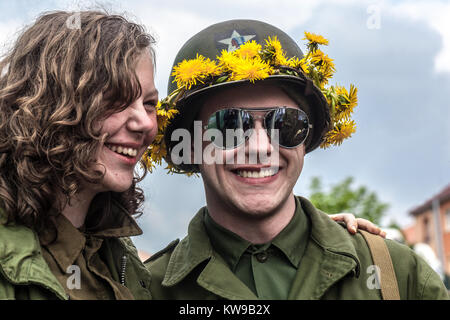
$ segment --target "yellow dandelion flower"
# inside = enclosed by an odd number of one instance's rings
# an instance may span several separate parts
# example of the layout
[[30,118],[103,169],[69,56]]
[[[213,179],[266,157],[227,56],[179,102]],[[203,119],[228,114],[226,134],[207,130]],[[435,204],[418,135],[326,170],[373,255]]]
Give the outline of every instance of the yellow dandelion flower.
[[168,117],[167,112],[164,108],[160,108],[158,109],[157,110],[157,119],[158,127],[160,131],[164,130],[166,126],[168,121]]
[[253,41],[248,41],[239,47],[239,49],[235,51],[234,52],[235,55],[241,58],[246,58],[250,59],[252,58],[259,57],[259,53],[262,49],[261,45],[252,40]]
[[[145,168],[151,173],[152,173],[157,164],[161,164],[162,158],[160,159],[155,158],[152,153],[151,148],[152,150],[152,146],[150,146],[146,152],[144,154],[141,159],[144,164]],[[141,166],[142,168],[142,163]]]
[[306,58],[302,58],[300,61],[300,66],[301,66],[303,71],[305,74],[309,74],[310,72],[310,68],[311,66]]
[[203,64],[204,69],[203,70],[204,74],[210,76],[214,76],[219,74],[218,67],[215,61],[208,58],[204,62],[204,66]]
[[217,66],[214,61],[197,54],[197,58],[189,60],[184,60],[174,67],[172,75],[175,77],[174,82],[178,82],[177,83],[178,88],[184,88],[189,89],[198,82],[202,83],[205,78],[216,73]]
[[314,43],[320,45],[328,45],[329,41],[325,38],[323,36],[308,32],[304,31],[305,38],[301,39],[303,40],[307,40],[311,43]]
[[315,52],[310,55],[311,62],[317,66],[322,71],[328,70],[335,71],[335,66],[333,62],[333,59],[329,58],[329,56],[325,54],[320,50],[316,50]]
[[282,53],[277,53],[275,57],[275,65],[287,66],[288,64],[288,60],[285,55],[284,52],[280,52]]
[[321,36],[313,33],[305,32],[305,38],[302,39],[304,40],[308,40],[307,48],[310,53],[314,53],[319,47],[319,45],[328,45],[328,40]]
[[277,52],[282,51],[282,46],[277,37],[278,36],[274,36],[273,39],[269,36],[267,40],[266,38],[266,49],[270,51]]
[[225,50],[222,50],[221,55],[216,58],[219,62],[219,67],[223,69],[221,70],[225,72],[231,70],[233,65],[235,65],[240,59],[239,57],[234,54],[234,52],[229,52]]
[[320,148],[325,149],[329,148],[329,146],[330,148],[332,144],[330,143],[326,137],[325,137],[323,141],[320,145]]
[[341,86],[337,86],[335,87],[334,88],[334,89],[337,95],[339,95],[344,96],[347,100],[348,98],[348,94],[349,96],[347,89],[345,87]]
[[292,68],[297,69],[304,71],[305,71],[307,67],[305,61],[305,59],[299,59],[296,57],[292,57],[287,61],[287,65]]
[[149,164],[156,165],[161,165],[162,163],[163,158],[167,155],[166,147],[164,142],[160,142],[162,143],[153,143],[149,148],[145,155],[146,155],[146,160]]
[[267,78],[273,71],[270,65],[260,59],[239,59],[231,66],[232,74],[230,80],[249,80],[253,83],[256,80],[261,80]]
[[155,137],[153,142],[153,146],[154,145],[160,144],[163,140],[164,136],[164,131],[162,132],[158,132],[158,133]]
[[356,107],[358,103],[357,93],[357,89],[352,83],[350,86],[350,92],[348,96],[350,101],[350,108],[353,110],[355,106]]
[[266,40],[265,51],[265,55],[263,52],[263,56],[266,58],[264,59],[270,61],[270,63],[277,65],[288,65],[288,60],[286,57],[285,53],[282,48],[282,46],[277,37],[278,36],[274,36],[273,39],[269,36]]
[[335,119],[339,121],[340,120],[349,120],[357,104],[357,88],[351,84],[350,89],[350,94],[345,87],[338,86],[334,89],[337,95],[337,98]]
[[308,61],[310,61],[310,65],[309,70],[311,74],[312,74],[316,84],[317,85],[322,88],[328,83],[328,81],[333,75],[336,70],[332,59],[330,58],[320,50],[317,50],[309,54]]
[[160,117],[165,118],[168,120],[170,120],[174,118],[177,113],[178,115],[179,111],[177,110],[172,108],[167,110],[163,108],[158,110],[157,111],[157,116]]
[[350,121],[346,121],[335,124],[334,128],[326,134],[325,139],[325,144],[341,145],[343,141],[344,140],[350,137],[356,130],[356,123],[352,120]]
[[162,116],[157,116],[158,132],[164,132],[164,131],[168,124],[168,119],[166,117]]
[[334,105],[334,112],[333,117],[335,121],[348,120],[351,114],[351,113],[348,108],[350,102],[347,89],[345,87],[339,86],[334,87],[332,86],[331,90],[333,91]]

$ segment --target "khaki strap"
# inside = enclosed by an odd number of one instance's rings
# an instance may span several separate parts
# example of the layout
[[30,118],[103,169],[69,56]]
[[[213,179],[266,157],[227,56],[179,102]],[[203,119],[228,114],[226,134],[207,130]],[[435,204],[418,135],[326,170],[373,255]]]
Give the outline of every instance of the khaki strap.
[[379,267],[380,271],[380,285],[381,293],[383,300],[400,300],[398,285],[394,269],[389,251],[386,244],[384,240],[381,236],[375,235],[365,231],[359,230],[365,239],[368,245],[374,264]]

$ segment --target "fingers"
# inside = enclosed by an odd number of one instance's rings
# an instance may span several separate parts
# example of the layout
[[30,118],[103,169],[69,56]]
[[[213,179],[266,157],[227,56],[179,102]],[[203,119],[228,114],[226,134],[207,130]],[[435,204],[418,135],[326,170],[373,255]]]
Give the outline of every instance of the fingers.
[[386,232],[382,231],[381,228],[380,228],[368,220],[361,218],[357,218],[356,220],[359,228],[366,231],[370,232],[370,233],[382,236],[384,239],[386,236]]
[[380,235],[381,237],[386,238],[386,232],[382,231],[378,226],[374,224],[370,221],[366,219],[360,218],[356,218],[353,214],[349,213],[341,213],[337,214],[333,214],[328,216],[335,221],[343,221],[346,225],[348,230],[351,234],[355,234],[358,229],[364,230],[371,233],[376,235]]
[[338,214],[334,214],[329,216],[335,221],[344,221],[347,227],[347,230],[352,234],[356,234],[358,228],[358,224],[357,220],[353,214],[349,213],[342,213]]

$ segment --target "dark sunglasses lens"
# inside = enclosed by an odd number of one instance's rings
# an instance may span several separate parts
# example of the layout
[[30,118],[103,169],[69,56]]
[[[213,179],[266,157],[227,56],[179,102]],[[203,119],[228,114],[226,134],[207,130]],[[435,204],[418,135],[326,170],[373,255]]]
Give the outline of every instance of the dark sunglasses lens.
[[298,146],[305,141],[309,130],[309,122],[306,113],[300,109],[288,108],[280,108],[267,114],[265,121],[266,128],[270,131],[270,135],[272,139],[278,139],[279,146],[290,148]]
[[217,111],[209,119],[207,129],[218,129],[221,135],[221,139],[214,139],[213,143],[220,148],[231,149],[236,147],[245,141],[245,135],[248,129],[252,128],[252,121],[249,114],[238,109],[225,109]]

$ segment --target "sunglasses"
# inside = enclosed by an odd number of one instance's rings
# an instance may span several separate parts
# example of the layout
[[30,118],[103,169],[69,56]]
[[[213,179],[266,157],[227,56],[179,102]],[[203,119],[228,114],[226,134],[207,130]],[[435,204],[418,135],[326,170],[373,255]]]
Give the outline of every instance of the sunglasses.
[[[279,146],[286,148],[294,148],[304,143],[312,126],[309,122],[307,114],[302,110],[297,108],[283,107],[273,107],[275,108],[253,109],[229,108],[220,110],[212,114],[208,120],[208,124],[204,126],[204,129],[217,129],[222,135],[222,139],[214,139],[213,136],[211,140],[216,147],[224,149],[232,149],[236,148],[245,142],[250,136],[255,126],[255,119],[263,119],[263,125],[272,142],[277,142]],[[255,112],[265,112],[264,116],[251,115]]]

